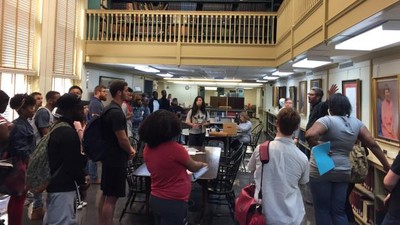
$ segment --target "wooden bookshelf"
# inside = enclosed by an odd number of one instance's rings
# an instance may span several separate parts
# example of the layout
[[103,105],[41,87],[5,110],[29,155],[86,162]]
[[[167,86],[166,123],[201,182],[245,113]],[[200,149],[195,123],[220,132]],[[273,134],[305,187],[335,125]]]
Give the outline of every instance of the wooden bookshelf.
[[276,115],[269,112],[266,112],[266,131],[267,139],[269,140],[273,140],[275,138],[276,134]]

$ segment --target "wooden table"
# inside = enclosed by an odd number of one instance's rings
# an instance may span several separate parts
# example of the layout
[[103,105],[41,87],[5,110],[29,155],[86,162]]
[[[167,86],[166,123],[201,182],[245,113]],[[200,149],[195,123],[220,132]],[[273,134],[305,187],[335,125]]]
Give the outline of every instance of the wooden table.
[[[199,179],[207,180],[214,179],[217,177],[219,163],[221,152],[221,148],[217,147],[206,146],[204,147],[193,147],[197,149],[199,149],[198,150],[195,155],[189,155],[191,156],[193,160],[207,163],[209,168],[207,172],[200,177]],[[150,176],[150,172],[149,172],[145,163],[144,163],[136,169],[133,174],[137,176]]]
[[[230,143],[232,142],[232,138],[235,137],[237,137],[238,134],[237,133],[232,135],[222,136],[214,136],[209,134],[209,132],[206,132],[205,139],[206,140],[218,140],[223,142],[224,144],[224,150],[223,152],[225,156],[228,151],[229,153]],[[189,135],[189,129],[182,129],[182,133],[181,134],[185,136],[185,142],[187,143],[188,138],[187,138]]]

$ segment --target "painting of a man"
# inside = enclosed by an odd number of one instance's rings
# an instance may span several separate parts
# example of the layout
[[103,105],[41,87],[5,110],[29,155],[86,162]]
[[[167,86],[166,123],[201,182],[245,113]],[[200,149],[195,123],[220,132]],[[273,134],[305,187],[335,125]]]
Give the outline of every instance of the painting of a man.
[[384,98],[382,102],[381,103],[381,127],[382,135],[386,138],[390,139],[397,140],[397,135],[394,128],[394,115],[393,111],[394,109],[393,102],[391,98],[391,94],[389,86],[385,86],[384,91]]

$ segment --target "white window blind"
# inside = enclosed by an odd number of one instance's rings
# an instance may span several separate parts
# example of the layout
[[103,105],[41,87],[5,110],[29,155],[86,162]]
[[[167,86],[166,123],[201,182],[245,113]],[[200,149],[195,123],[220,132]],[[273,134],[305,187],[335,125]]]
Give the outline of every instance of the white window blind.
[[0,67],[27,70],[32,70],[33,52],[34,39],[35,27],[36,1],[30,0],[0,0],[1,11],[0,14],[0,42],[1,48]]
[[73,85],[73,81],[71,79],[65,78],[60,78],[55,77],[52,81],[52,90],[56,90],[61,93],[62,96],[64,93],[68,93],[69,88]]
[[[22,74],[0,73],[0,89],[7,93],[11,99],[15,94],[20,94],[27,93],[29,88],[28,82],[27,80],[27,76]],[[8,106],[6,110],[2,115],[8,120],[11,121],[17,118],[18,117],[17,113]]]
[[55,35],[54,60],[53,69],[54,75],[73,76],[75,75],[75,58],[76,54],[75,52],[76,30],[76,0],[57,0],[57,5]]

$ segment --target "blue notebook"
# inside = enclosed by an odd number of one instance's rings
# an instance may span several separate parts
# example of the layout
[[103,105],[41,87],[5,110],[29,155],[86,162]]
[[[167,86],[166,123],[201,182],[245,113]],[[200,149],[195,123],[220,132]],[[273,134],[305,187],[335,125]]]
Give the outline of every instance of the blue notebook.
[[313,155],[320,175],[322,175],[331,170],[335,167],[334,163],[332,159],[328,154],[331,146],[329,141],[324,143],[313,147],[312,150]]

